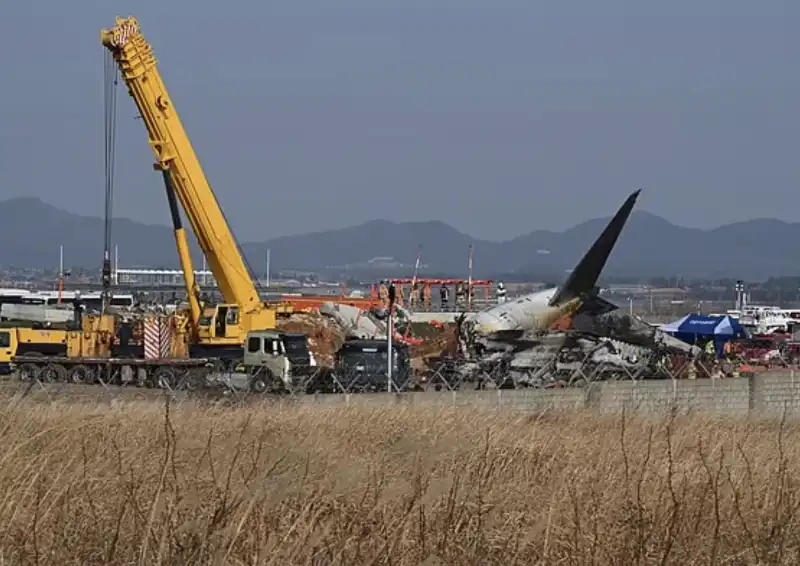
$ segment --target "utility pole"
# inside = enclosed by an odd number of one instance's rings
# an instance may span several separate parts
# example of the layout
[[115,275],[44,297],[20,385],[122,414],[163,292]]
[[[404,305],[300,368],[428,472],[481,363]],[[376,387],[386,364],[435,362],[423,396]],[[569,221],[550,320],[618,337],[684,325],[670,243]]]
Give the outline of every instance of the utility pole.
[[387,392],[392,393],[393,375],[393,363],[394,359],[393,352],[393,334],[394,330],[393,325],[393,312],[396,295],[396,286],[391,282],[388,288],[388,295],[389,303],[387,323]]

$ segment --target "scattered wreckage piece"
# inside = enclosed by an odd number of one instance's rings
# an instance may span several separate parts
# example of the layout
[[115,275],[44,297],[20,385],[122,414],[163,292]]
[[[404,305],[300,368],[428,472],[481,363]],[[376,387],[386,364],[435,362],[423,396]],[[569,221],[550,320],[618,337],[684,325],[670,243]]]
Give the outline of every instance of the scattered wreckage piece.
[[[335,321],[344,331],[348,339],[375,340],[387,340],[388,308],[374,308],[368,311],[363,310],[358,307],[332,302],[326,302],[321,305],[319,312]],[[394,333],[393,338],[398,341],[413,345],[420,345],[423,341],[410,336],[407,331],[411,318],[411,313],[402,307],[395,305],[395,317],[393,323]]]
[[430,380],[437,381],[449,388],[457,388],[468,382],[478,388],[491,387],[537,387],[579,386],[601,380],[676,378],[686,374],[690,368],[703,354],[699,348],[681,342],[653,327],[624,315],[610,313],[599,316],[576,316],[571,330],[562,332],[520,331],[510,336],[485,336],[476,331],[466,316],[461,316],[456,320],[459,343],[458,356],[445,360],[433,360]]
[[605,338],[573,332],[546,337],[552,344],[542,344],[520,353],[504,352],[492,352],[479,357],[454,356],[429,359],[429,371],[426,377],[427,385],[442,389],[457,389],[468,386],[478,389],[489,388],[541,388],[579,386],[598,381],[656,379],[676,379],[688,376],[689,368],[694,364],[699,378],[711,375],[709,363],[663,347],[650,349]]

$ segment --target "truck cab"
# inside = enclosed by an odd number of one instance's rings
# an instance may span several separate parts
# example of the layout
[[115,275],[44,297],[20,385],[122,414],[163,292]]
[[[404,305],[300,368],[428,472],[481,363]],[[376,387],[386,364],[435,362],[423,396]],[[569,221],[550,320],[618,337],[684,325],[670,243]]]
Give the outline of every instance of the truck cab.
[[[272,369],[274,374],[281,375],[288,359],[282,337],[280,332],[272,330],[265,330],[263,331],[255,331],[248,333],[243,360],[245,366],[255,367],[253,366],[266,367]],[[277,364],[275,360],[281,360]]]
[[11,372],[11,361],[16,350],[15,333],[12,329],[6,329],[0,328],[0,374],[6,374]]
[[43,329],[14,326],[10,327],[0,328],[0,373],[9,373],[16,356],[27,355],[52,356],[66,356],[68,349],[68,337],[70,332],[58,329]]
[[295,384],[304,382],[309,373],[311,364],[317,364],[308,348],[308,337],[302,334],[284,333],[275,330],[249,331],[244,348],[243,365],[251,377],[249,387],[253,392],[262,393],[269,388],[273,380],[281,381],[285,387],[292,388]]

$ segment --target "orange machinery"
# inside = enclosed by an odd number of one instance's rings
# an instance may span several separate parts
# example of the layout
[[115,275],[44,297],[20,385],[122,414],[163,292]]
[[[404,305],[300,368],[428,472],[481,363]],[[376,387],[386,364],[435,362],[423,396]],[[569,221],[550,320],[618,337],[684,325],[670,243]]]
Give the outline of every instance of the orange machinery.
[[369,310],[379,305],[378,297],[360,298],[337,296],[312,296],[282,295],[280,299],[280,303],[291,305],[294,312],[306,312],[319,310],[323,303],[330,302],[352,306],[364,310]]

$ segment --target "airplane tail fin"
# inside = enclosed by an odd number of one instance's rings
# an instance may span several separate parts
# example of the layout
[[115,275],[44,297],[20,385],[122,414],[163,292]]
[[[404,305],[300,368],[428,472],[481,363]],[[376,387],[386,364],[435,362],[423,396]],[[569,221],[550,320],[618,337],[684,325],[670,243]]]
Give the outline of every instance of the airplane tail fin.
[[559,304],[584,295],[591,292],[595,288],[598,279],[634,207],[641,190],[640,188],[630,195],[589,250],[570,274],[566,282],[559,290],[550,302],[551,306]]

